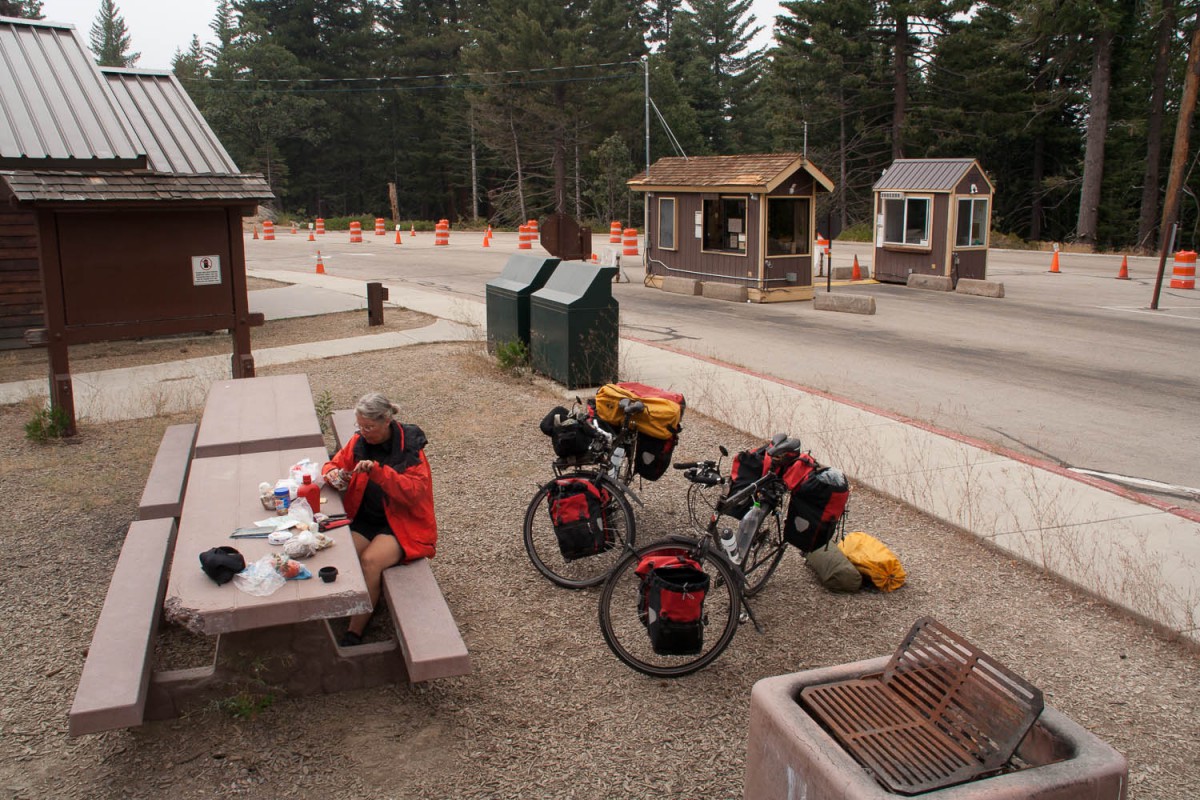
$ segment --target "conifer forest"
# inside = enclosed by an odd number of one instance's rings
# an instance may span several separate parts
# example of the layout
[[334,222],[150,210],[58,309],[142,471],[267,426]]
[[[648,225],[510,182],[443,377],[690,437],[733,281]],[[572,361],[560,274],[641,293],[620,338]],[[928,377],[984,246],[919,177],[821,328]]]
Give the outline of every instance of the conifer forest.
[[[836,184],[817,212],[832,233],[870,223],[871,186],[895,158],[971,157],[978,159],[996,187],[993,229],[1006,236],[1111,249],[1157,250],[1171,170],[1178,171],[1178,247],[1196,248],[1200,211],[1193,112],[1196,92],[1197,5],[1174,0],[788,0],[774,19],[754,19],[749,0],[440,0],[221,0],[211,25],[215,43],[178,52],[172,69],[242,170],[267,176],[281,211],[307,216],[392,215],[387,185],[395,183],[399,217],[512,225],[559,209],[606,230],[609,219],[640,223],[643,196],[627,191],[625,182],[661,156],[801,152]],[[751,46],[759,27],[770,34],[769,45]]]

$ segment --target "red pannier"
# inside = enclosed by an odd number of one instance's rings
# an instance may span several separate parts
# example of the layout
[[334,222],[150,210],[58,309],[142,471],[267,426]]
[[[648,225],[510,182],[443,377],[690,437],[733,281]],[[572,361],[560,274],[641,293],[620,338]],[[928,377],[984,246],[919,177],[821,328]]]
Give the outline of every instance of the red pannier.
[[703,602],[711,580],[697,561],[685,555],[656,551],[640,560],[634,572],[642,579],[638,607],[639,616],[646,627],[655,653],[661,655],[694,655],[701,652],[703,645]]
[[561,554],[565,560],[570,561],[604,552],[613,545],[605,524],[604,510],[610,498],[606,490],[583,478],[564,478],[556,481],[549,493],[549,512]]

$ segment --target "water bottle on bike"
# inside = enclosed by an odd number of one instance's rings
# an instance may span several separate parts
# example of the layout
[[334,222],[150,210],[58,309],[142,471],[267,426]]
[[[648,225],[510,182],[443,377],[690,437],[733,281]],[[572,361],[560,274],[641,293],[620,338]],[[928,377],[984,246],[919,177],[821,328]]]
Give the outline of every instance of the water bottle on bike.
[[745,556],[766,512],[766,510],[756,498],[753,505],[739,523],[736,539],[737,553],[735,563],[739,563]]
[[724,527],[720,533],[720,540],[723,547],[730,560],[735,564],[739,564],[741,559],[737,543],[737,538],[733,530],[728,527]]
[[625,455],[625,448],[619,445],[614,448],[610,461],[610,469],[608,476],[615,481],[619,481],[622,467]]

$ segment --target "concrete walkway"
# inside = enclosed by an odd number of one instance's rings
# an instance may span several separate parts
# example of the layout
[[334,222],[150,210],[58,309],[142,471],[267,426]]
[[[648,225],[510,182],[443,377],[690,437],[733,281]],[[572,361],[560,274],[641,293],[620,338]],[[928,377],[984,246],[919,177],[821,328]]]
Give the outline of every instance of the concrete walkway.
[[[1200,521],[1195,516],[1132,493],[1122,493],[1047,463],[1024,458],[787,382],[626,337],[620,344],[620,376],[684,393],[690,408],[762,438],[784,429],[859,482],[975,535],[1002,551],[1042,568],[1200,646]],[[97,419],[135,418],[201,406],[211,381],[230,377],[228,355],[136,368],[73,375],[79,416]],[[256,366],[269,366],[422,343],[482,339],[486,321],[485,305],[400,285],[388,285],[390,304],[437,316],[438,322],[425,328],[254,351]],[[250,293],[250,307],[272,319],[365,308],[365,283],[344,278],[287,271],[255,270],[250,274],[295,285]],[[46,395],[45,380],[0,385],[0,404]]]

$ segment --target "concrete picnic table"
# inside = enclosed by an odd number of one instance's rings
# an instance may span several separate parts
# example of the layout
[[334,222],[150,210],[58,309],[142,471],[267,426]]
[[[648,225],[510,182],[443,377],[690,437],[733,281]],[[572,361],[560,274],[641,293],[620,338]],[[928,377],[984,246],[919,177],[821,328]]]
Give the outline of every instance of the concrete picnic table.
[[[405,668],[394,642],[339,649],[327,620],[371,610],[371,604],[348,526],[326,531],[336,544],[301,562],[314,574],[309,580],[289,580],[273,594],[261,597],[242,591],[231,582],[219,586],[200,569],[199,554],[218,545],[233,545],[250,564],[262,556],[282,551],[264,539],[230,539],[230,533],[276,515],[264,509],[259,498],[259,483],[288,475],[291,467],[306,457],[319,464],[328,458],[323,447],[294,449],[194,459],[188,480],[164,606],[166,619],[199,634],[217,637],[214,661],[209,667],[154,672],[145,712],[147,720],[172,718],[191,705],[229,696],[232,686],[269,686],[290,695],[334,692],[404,681]],[[341,497],[329,486],[322,489],[322,513],[342,513]],[[336,566],[339,572],[335,582],[323,583],[316,575],[322,566]]]
[[324,446],[324,439],[316,413],[307,376],[303,374],[284,375],[215,381],[209,392],[197,434],[194,454],[195,458]]

